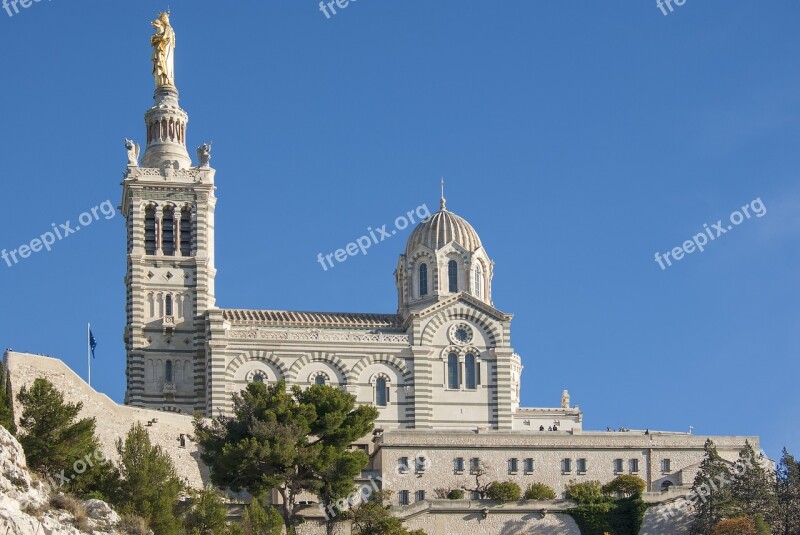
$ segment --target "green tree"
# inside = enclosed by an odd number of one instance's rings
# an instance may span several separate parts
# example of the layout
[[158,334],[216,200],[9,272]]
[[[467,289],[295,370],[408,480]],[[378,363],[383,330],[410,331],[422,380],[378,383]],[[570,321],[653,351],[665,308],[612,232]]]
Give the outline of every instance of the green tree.
[[784,447],[781,459],[777,466],[776,483],[777,505],[773,528],[774,535],[795,535],[800,533],[800,464]]
[[528,486],[523,497],[527,500],[553,500],[557,497],[555,491],[547,485],[543,483],[533,483]]
[[705,456],[700,466],[692,487],[695,515],[691,530],[692,535],[710,535],[712,529],[723,519],[730,516],[735,509],[731,486],[731,473],[727,464],[719,455],[713,443],[710,439],[705,442]]
[[116,501],[125,513],[132,513],[145,518],[156,535],[172,535],[178,532],[180,524],[175,514],[175,506],[179,495],[184,488],[176,473],[170,457],[157,445],[153,445],[147,430],[138,422],[131,427],[124,441],[118,440],[117,447],[120,457],[120,471],[122,479],[118,496]]
[[194,493],[190,501],[189,506],[184,518],[184,525],[187,534],[191,535],[222,534],[226,531],[227,513],[227,507],[217,491],[210,485],[205,487],[202,491]]
[[645,481],[638,477],[633,475],[620,475],[613,480],[602,487],[603,493],[610,495],[621,495],[627,497],[637,495],[641,495],[644,491],[646,487]]
[[258,499],[254,498],[251,503],[243,512],[241,523],[242,535],[281,535],[284,523],[280,513],[270,506],[265,508],[262,504],[263,499]]
[[377,491],[367,500],[362,502],[351,510],[353,535],[425,535],[423,530],[415,530],[410,532],[403,527],[402,521],[391,515],[390,507],[384,504],[392,497],[390,491]]
[[355,488],[355,479],[368,462],[365,452],[347,450],[350,444],[372,431],[378,413],[376,408],[364,405],[356,407],[355,397],[338,388],[325,385],[314,385],[305,391],[295,385],[289,393],[283,381],[272,385],[252,383],[240,394],[234,396],[233,417],[218,416],[209,425],[199,418],[195,420],[196,437],[202,450],[202,458],[210,468],[212,481],[218,486],[236,491],[245,489],[254,496],[275,489],[282,496],[281,512],[287,532],[291,535],[299,521],[297,499],[302,492],[310,492],[318,496],[325,507]]
[[733,467],[731,489],[732,494],[738,514],[753,519],[760,515],[763,519],[770,520],[777,516],[777,498],[775,480],[772,473],[765,466],[766,459],[760,454],[755,451],[750,443],[746,442],[744,447],[740,452],[739,458]]
[[8,430],[12,435],[16,434],[16,428],[13,410],[13,393],[11,387],[9,378],[4,365],[0,360],[0,425]]
[[502,503],[516,501],[520,500],[522,492],[520,486],[516,483],[512,481],[507,481],[503,482],[493,482],[489,487],[486,494],[488,498]]
[[447,493],[446,497],[450,500],[460,500],[464,498],[464,493],[462,489],[452,489]]
[[581,483],[572,481],[566,485],[565,493],[567,498],[581,504],[597,504],[611,501],[603,492],[602,487],[599,481],[589,481]]
[[95,433],[96,424],[94,418],[77,419],[83,405],[79,403],[65,403],[63,394],[48,380],[38,377],[30,387],[23,386],[17,396],[22,412],[20,420],[20,442],[25,452],[27,462],[30,467],[46,477],[53,486],[80,496],[92,495],[98,497],[107,498],[116,482],[116,472],[111,464],[107,463]]

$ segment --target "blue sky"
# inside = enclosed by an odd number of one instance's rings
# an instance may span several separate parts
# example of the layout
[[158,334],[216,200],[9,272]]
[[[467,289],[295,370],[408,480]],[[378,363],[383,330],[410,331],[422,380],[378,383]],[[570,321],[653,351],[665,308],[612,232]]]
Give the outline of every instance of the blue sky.
[[[585,428],[623,427],[694,431],[699,434],[755,434],[773,457],[785,446],[800,455],[798,337],[800,333],[800,38],[797,1],[735,2],[689,0],[666,17],[651,0],[604,2],[489,2],[357,0],[328,20],[311,0],[221,2],[171,0],[172,21],[177,32],[176,73],[183,108],[189,112],[188,145],[214,141],[212,165],[217,169],[217,304],[222,307],[381,312],[395,312],[396,294],[392,274],[409,230],[325,272],[316,261],[317,253],[328,253],[421,204],[437,207],[440,175],[446,177],[448,208],[472,222],[495,263],[494,300],[498,309],[513,314],[512,342],[525,364],[522,398],[526,406],[556,406],[565,387],[585,412]],[[152,104],[148,23],[167,3],[54,0],[35,3],[11,17],[0,9],[0,45],[3,51],[0,145],[0,247],[11,250],[108,199],[120,204],[125,136],[144,142],[143,112]],[[85,323],[90,320],[99,343],[92,384],[119,401],[124,393],[124,309],[125,237],[122,217],[99,220],[10,268],[0,260],[0,346],[56,356],[85,376]],[[768,213],[750,219],[664,271],[653,259],[758,198]]]

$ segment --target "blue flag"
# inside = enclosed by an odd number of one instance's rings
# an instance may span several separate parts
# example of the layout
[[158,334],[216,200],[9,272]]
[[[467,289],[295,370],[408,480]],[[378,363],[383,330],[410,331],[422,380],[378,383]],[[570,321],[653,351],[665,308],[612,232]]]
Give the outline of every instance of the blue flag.
[[97,345],[96,339],[95,338],[90,329],[89,334],[89,343],[91,351],[92,358],[94,359],[95,357],[95,349]]

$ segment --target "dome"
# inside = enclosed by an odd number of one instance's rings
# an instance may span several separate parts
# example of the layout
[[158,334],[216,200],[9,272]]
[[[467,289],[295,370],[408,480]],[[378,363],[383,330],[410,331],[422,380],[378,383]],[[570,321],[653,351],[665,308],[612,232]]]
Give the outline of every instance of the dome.
[[480,238],[474,228],[463,218],[447,210],[444,200],[442,198],[441,210],[419,224],[409,237],[406,248],[406,255],[410,255],[418,246],[424,245],[435,251],[451,242],[455,242],[469,252],[473,252],[482,246]]

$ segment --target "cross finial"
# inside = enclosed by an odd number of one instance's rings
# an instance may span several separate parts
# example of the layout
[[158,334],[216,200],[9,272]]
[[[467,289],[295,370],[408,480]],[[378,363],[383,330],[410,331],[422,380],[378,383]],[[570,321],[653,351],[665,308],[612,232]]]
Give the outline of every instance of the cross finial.
[[445,212],[446,208],[446,201],[444,193],[444,179],[442,176],[441,181],[441,191],[440,206],[440,210]]

